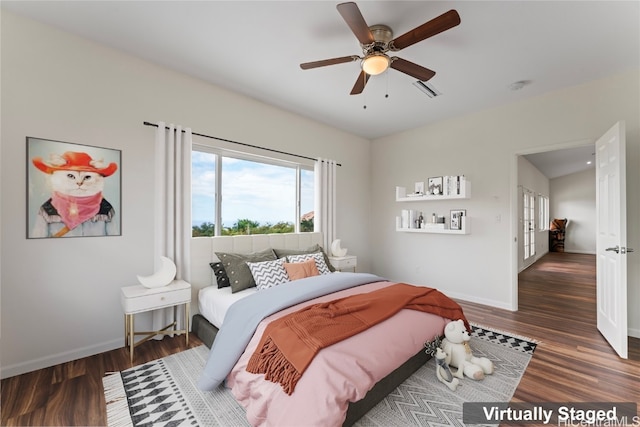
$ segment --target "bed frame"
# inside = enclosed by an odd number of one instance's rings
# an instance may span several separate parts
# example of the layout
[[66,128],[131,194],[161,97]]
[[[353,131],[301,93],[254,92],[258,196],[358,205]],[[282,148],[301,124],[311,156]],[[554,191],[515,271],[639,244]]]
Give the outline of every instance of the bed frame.
[[[304,249],[317,244],[322,244],[322,233],[292,233],[290,234],[279,234],[209,237],[191,239],[191,279],[193,300],[197,300],[198,291],[207,286],[215,285],[215,277],[208,263],[219,261],[214,252],[251,253],[269,248],[288,249]],[[431,358],[421,349],[417,354],[380,381],[368,392],[362,400],[350,403],[343,426],[351,426]],[[196,310],[192,320],[192,331],[210,348],[219,330],[207,320]]]

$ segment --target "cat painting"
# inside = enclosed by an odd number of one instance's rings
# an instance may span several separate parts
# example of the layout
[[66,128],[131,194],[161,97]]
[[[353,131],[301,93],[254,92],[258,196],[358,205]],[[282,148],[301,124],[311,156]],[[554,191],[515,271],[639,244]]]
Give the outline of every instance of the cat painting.
[[114,218],[116,213],[112,205],[103,196],[105,181],[110,176],[118,169],[118,165],[112,162],[107,165],[101,160],[94,160],[88,153],[68,151],[61,155],[52,154],[46,162],[40,157],[34,157],[31,162],[40,171],[48,175],[52,196],[41,205],[33,226],[31,237],[57,237],[119,235],[119,227]]

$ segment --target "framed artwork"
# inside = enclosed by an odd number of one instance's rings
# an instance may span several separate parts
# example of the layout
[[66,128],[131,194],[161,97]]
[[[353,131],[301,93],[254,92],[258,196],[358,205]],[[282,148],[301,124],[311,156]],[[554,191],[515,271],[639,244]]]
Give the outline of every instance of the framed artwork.
[[425,183],[423,182],[415,182],[414,187],[414,193],[417,194],[421,195],[424,194],[424,187]]
[[431,195],[442,195],[443,193],[443,177],[441,176],[439,177],[434,177],[428,178],[428,194]]
[[466,214],[466,210],[451,210],[450,213],[450,229],[455,230],[461,230],[462,228],[462,217],[467,215]]
[[121,151],[79,144],[27,137],[27,238],[55,238],[121,235]]

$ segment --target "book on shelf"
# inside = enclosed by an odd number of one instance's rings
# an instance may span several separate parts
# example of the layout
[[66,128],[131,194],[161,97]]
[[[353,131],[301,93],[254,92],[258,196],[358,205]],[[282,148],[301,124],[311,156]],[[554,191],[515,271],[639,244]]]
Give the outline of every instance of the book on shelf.
[[444,187],[443,191],[445,196],[460,195],[462,192],[462,188],[464,185],[465,177],[463,174],[458,176],[444,176],[444,182],[443,187]]
[[422,213],[420,211],[411,209],[402,209],[400,217],[396,219],[397,223],[396,225],[403,229],[413,229],[420,228],[418,225],[421,219],[424,220],[424,217],[421,218]]

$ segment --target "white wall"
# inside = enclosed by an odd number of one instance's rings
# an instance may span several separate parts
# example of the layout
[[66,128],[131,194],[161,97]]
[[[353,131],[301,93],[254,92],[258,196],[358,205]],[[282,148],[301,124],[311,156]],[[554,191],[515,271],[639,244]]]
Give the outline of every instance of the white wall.
[[[358,255],[359,271],[372,271],[389,278],[438,287],[452,295],[510,309],[513,298],[511,284],[517,269],[513,258],[515,223],[511,223],[513,194],[517,180],[514,154],[532,148],[600,137],[616,120],[626,120],[627,144],[628,218],[638,218],[640,197],[633,183],[639,183],[640,124],[638,70],[546,95],[501,108],[484,111],[370,142],[199,81],[3,11],[1,18],[1,137],[0,278],[2,286],[0,352],[3,377],[123,346],[123,318],[119,301],[120,287],[135,284],[135,275],[153,270],[152,249],[153,128],[142,126],[144,120],[163,120],[193,127],[194,131],[310,156],[334,158],[344,165],[339,171],[339,235],[352,254]],[[122,150],[122,237],[26,240],[26,135]],[[472,199],[454,203],[436,202],[423,205],[424,211],[445,214],[451,209],[466,209],[473,222],[470,236],[395,233],[395,217],[403,206],[395,202],[395,185],[410,186],[431,176],[465,174],[472,183]],[[635,309],[640,303],[640,262],[629,259],[630,328],[640,337],[640,314]],[[640,222],[628,221],[629,247],[640,247]]]
[[[624,73],[497,108],[486,110],[375,140],[372,147],[372,183],[379,191],[372,193],[372,239],[374,272],[392,279],[437,287],[453,296],[506,308],[514,308],[517,267],[515,242],[517,218],[514,212],[517,179],[516,154],[562,148],[576,141],[594,142],[619,120],[626,120],[627,161],[628,243],[630,247],[640,247],[640,222],[632,220],[640,216],[640,193],[636,190],[640,177],[640,70],[636,69]],[[394,188],[398,185],[406,186],[430,176],[464,174],[472,183],[472,200],[454,203],[446,201],[417,203],[415,209],[444,212],[454,208],[465,208],[472,221],[471,234],[463,236],[398,233],[394,231],[394,219],[403,204],[394,202]],[[640,258],[630,256],[628,268],[628,296],[630,333],[640,337]]]
[[[549,186],[549,179],[524,157],[518,156],[517,162],[518,172],[518,210],[517,215],[518,223],[518,271],[521,271],[532,264],[549,251],[549,246],[548,231],[540,231],[539,216],[539,206],[537,203],[535,208],[536,214],[535,222],[536,222],[535,240],[536,254],[525,261],[524,258],[523,237],[524,233],[523,214],[522,187],[529,189],[536,195],[542,195],[548,197],[550,193]],[[538,200],[536,196],[536,204]]]
[[[358,255],[359,270],[369,270],[370,254],[368,242],[370,202],[370,142],[200,81],[23,18],[2,10],[1,22],[2,78],[1,121],[1,280],[2,287],[0,356],[3,377],[123,346],[123,316],[119,301],[120,287],[137,284],[136,275],[153,271],[153,150],[154,128],[143,126],[142,122],[162,120],[191,127],[198,132],[313,157],[333,158],[343,164],[338,173],[338,234],[351,253]],[[101,238],[26,239],[26,136],[37,137],[122,150],[122,236]],[[136,321],[142,328],[148,320],[141,316]]]
[[564,247],[566,252],[596,254],[596,182],[595,167],[584,171],[552,179],[550,183],[551,198],[550,207],[550,218],[567,218],[570,222],[566,229]]

